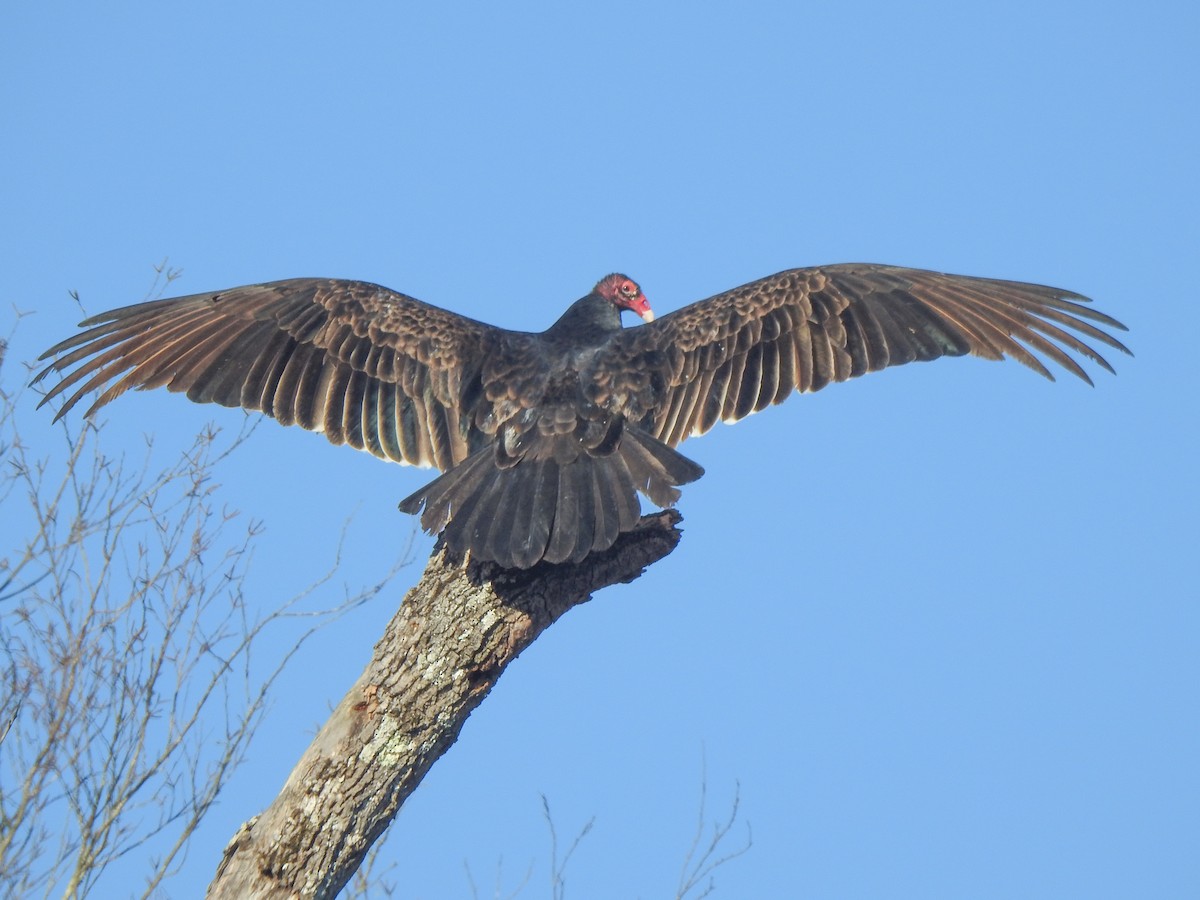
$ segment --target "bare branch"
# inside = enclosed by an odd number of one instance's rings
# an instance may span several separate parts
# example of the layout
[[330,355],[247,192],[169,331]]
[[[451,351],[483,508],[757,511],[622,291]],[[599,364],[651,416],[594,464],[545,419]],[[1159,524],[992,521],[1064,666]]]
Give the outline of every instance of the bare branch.
[[684,860],[677,889],[675,900],[684,900],[692,891],[700,890],[693,900],[707,897],[715,891],[715,881],[712,875],[719,867],[748,852],[752,845],[752,835],[749,823],[746,824],[746,843],[733,851],[721,852],[721,846],[731,834],[739,813],[740,803],[740,784],[735,782],[734,796],[729,813],[723,822],[714,822],[708,843],[704,845],[704,834],[707,826],[706,813],[708,784],[706,765],[702,764],[700,799],[696,830]]
[[[239,763],[265,712],[268,692],[297,647],[328,620],[380,592],[388,578],[327,610],[311,610],[302,605],[311,588],[274,611],[254,612],[243,587],[261,525],[221,506],[214,468],[242,443],[253,425],[229,439],[210,427],[173,461],[159,467],[149,442],[139,460],[106,453],[97,423],[61,427],[59,452],[34,453],[22,438],[16,415],[24,392],[0,388],[0,499],[5,505],[6,534],[13,543],[0,554],[0,896],[61,893],[81,898],[95,889],[110,863],[140,848],[158,853],[147,873],[143,891],[150,896],[176,871],[188,840]],[[266,663],[253,651],[266,630],[288,622],[298,633],[282,659]],[[158,274],[168,282],[176,275],[163,265]]]
[[557,834],[547,798],[542,794],[543,817],[549,829],[551,838],[551,861],[550,865],[552,896],[555,900],[565,900],[565,870],[570,859],[584,838],[591,830],[595,821],[594,816],[584,824],[560,862],[558,858],[558,845]]
[[[492,895],[493,900],[514,900],[525,888],[531,881],[534,868],[532,862],[527,868],[521,880],[512,891],[505,893],[502,886],[503,880],[503,857],[497,860],[495,877]],[[479,900],[479,892],[472,873],[469,863],[464,859],[464,869],[468,884],[473,900]]]

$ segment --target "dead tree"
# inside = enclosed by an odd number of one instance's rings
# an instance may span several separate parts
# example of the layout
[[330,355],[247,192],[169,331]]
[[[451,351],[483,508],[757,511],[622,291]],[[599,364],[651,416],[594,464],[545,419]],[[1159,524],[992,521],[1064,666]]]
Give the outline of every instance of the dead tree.
[[246,822],[228,844],[208,893],[208,898],[328,898],[336,896],[435,761],[452,746],[468,716],[485,698],[508,664],[564,613],[607,585],[636,580],[646,567],[669,554],[680,540],[678,512],[670,511],[646,517],[609,550],[592,555],[578,565],[541,564],[529,570],[504,570],[490,563],[466,565],[443,550],[433,555],[420,581],[409,592],[375,648],[369,664],[297,764],[277,798],[264,812]]

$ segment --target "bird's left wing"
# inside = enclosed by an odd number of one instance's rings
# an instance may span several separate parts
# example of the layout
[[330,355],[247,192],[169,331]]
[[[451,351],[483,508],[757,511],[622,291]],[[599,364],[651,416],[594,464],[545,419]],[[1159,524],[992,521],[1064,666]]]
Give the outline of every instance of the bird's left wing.
[[733,422],[787,398],[794,392],[816,391],[831,383],[908,362],[971,354],[991,359],[1013,357],[1046,377],[1054,378],[1036,354],[1042,354],[1091,384],[1089,376],[1070,354],[1077,353],[1112,371],[1110,365],[1079,336],[1128,352],[1122,344],[1098,326],[1125,330],[1119,322],[1087,306],[1088,299],[1071,292],[1044,286],[872,264],[842,264],[785,271],[687,306],[650,324],[622,332],[596,364],[591,400],[622,409],[628,417],[671,446],[709,430],[718,421]]
[[89,415],[130,388],[167,387],[197,401],[261,411],[285,424],[296,424],[391,461],[446,469],[465,458],[480,441],[475,405],[483,401],[478,370],[490,344],[505,332],[373,284],[335,279],[295,279],[133,305],[101,314],[80,324],[85,330],[48,350],[41,358],[58,357],[36,376],[35,383],[51,373],[66,374],[42,399],[43,404],[73,388],[55,419],[64,415],[89,391],[103,389],[88,411]]

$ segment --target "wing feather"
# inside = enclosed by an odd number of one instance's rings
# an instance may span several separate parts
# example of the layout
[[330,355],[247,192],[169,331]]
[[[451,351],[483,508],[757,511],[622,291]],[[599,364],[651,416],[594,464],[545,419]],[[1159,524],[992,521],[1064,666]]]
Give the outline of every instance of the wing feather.
[[1089,342],[1129,352],[1107,329],[1126,330],[1120,322],[1089,307],[1087,297],[1051,287],[880,265],[846,264],[785,271],[696,303],[619,336],[596,364],[603,378],[617,384],[612,373],[635,361],[658,359],[660,367],[641,389],[631,389],[613,401],[628,417],[671,446],[709,430],[719,421],[733,422],[799,392],[808,392],[870,372],[908,363],[969,354],[996,360],[1009,357],[1051,379],[1048,360],[1090,384],[1091,379],[1076,357],[1083,357],[1112,372],[1112,367]]
[[762,356],[758,381],[758,393],[752,411],[758,412],[775,402],[780,374],[780,354],[778,341],[773,340],[760,344]]
[[763,377],[763,343],[753,343],[740,355],[744,356],[744,362],[740,369],[740,378],[734,403],[727,405],[731,410],[726,416],[737,420],[755,412]]
[[37,375],[35,382],[54,372],[62,377],[41,402],[65,396],[58,418],[91,391],[100,390],[89,415],[126,390],[165,386],[194,400],[261,411],[285,424],[296,424],[391,461],[448,468],[464,458],[486,438],[476,423],[492,421],[486,387],[478,384],[489,348],[508,333],[370,283],[328,279],[295,279],[139,304],[108,312],[81,323],[84,330],[50,349],[42,358],[58,357]]

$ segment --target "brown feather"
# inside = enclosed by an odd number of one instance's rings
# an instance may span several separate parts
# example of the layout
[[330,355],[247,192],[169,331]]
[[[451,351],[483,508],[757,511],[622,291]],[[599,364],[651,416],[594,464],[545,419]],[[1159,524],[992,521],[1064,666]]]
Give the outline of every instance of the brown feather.
[[718,421],[732,422],[787,398],[794,391],[817,391],[829,384],[896,365],[966,354],[992,359],[1013,358],[1037,372],[1053,379],[1045,358],[1087,382],[1092,381],[1073,354],[1088,358],[1111,372],[1111,365],[1085,340],[1094,340],[1127,353],[1126,347],[1099,326],[1123,330],[1121,323],[1090,308],[1081,295],[1043,286],[876,265],[848,264],[785,271],[688,306],[641,328],[624,332],[597,366],[600,378],[657,348],[672,348],[659,373],[662,389],[616,397],[631,418],[671,445],[709,430]]
[[638,286],[623,275],[609,275],[541,335],[495,328],[362,281],[296,279],[140,304],[101,314],[42,356],[55,358],[34,379],[60,375],[41,402],[64,397],[59,418],[91,391],[99,391],[89,414],[127,390],[165,386],[194,400],[260,411],[387,460],[442,469],[441,475],[401,502],[454,549],[523,569],[543,561],[576,561],[608,546],[638,521],[638,492],[665,506],[704,470],[671,448],[723,421],[732,423],[791,396],[896,365],[968,354],[990,359],[1010,357],[1052,379],[1047,361],[1090,383],[1079,357],[1113,371],[1089,341],[1129,353],[1106,329],[1123,330],[1121,323],[1089,307],[1086,297],[1049,287],[878,265],[849,264],[788,270],[714,296],[632,330],[620,330],[621,308],[652,318]]
[[[83,332],[55,346],[42,357],[58,356],[36,379],[55,371],[64,375],[42,401],[53,399],[79,384],[57,413],[62,416],[90,391],[111,383],[100,395],[89,414],[128,389],[165,386],[197,400],[260,410],[284,422],[323,432],[334,443],[348,442],[383,458],[411,464],[448,466],[462,460],[488,437],[470,424],[483,416],[461,406],[456,392],[464,379],[463,360],[480,360],[505,332],[368,283],[324,279],[297,279],[134,305],[89,319]],[[402,431],[385,433],[389,425]]]

